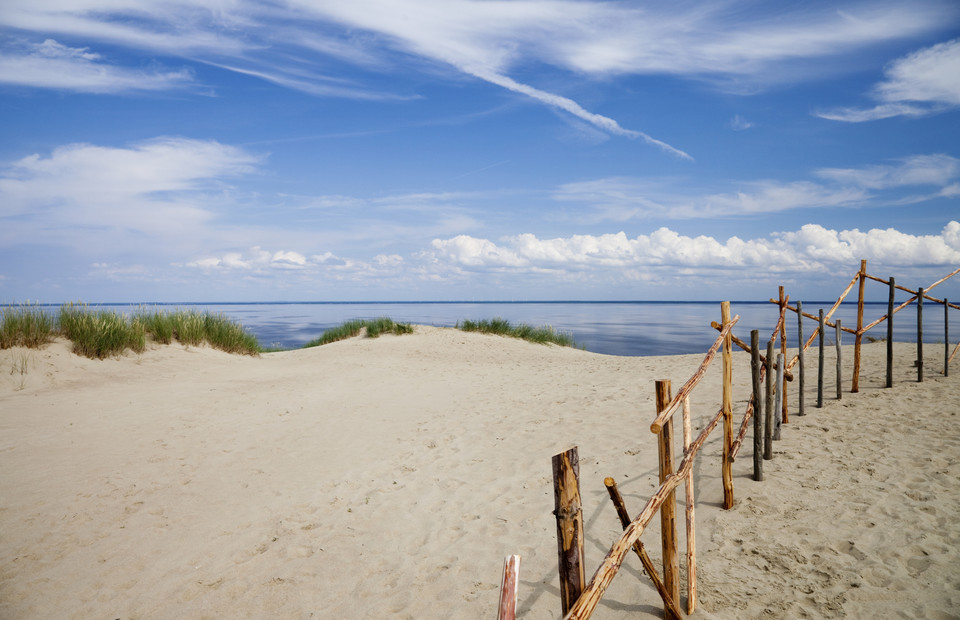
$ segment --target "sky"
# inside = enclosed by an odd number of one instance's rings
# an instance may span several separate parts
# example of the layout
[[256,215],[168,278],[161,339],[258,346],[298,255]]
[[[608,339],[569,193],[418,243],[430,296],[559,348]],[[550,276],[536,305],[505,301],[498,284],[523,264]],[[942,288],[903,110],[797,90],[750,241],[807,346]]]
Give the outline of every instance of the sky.
[[[960,3],[930,0],[849,2],[476,0],[4,0],[0,4],[0,303],[289,301],[766,300],[782,285],[792,299],[834,300],[866,259],[868,273],[916,289],[960,268]],[[960,274],[931,293],[960,300]],[[871,282],[867,299],[886,300],[886,287]]]

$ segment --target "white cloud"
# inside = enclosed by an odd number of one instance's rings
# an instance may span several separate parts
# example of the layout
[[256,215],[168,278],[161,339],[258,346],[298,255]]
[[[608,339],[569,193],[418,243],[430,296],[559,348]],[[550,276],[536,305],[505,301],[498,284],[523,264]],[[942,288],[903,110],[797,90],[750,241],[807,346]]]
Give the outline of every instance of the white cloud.
[[951,220],[939,235],[912,235],[892,229],[873,229],[863,232],[857,229],[837,231],[813,224],[804,225],[799,231],[776,233],[767,238],[744,240],[737,237],[721,240],[708,236],[688,237],[666,228],[632,238],[622,232],[597,236],[580,234],[564,238],[540,239],[530,234],[504,238],[499,244],[489,240],[465,236],[433,240],[431,258],[443,264],[472,271],[505,270],[516,272],[590,272],[614,281],[620,271],[639,268],[665,269],[670,273],[680,273],[687,268],[738,271],[749,269],[751,273],[763,274],[783,272],[824,271],[866,259],[886,267],[949,266],[960,264],[960,223]]
[[191,85],[194,81],[192,72],[185,69],[177,71],[147,71],[130,69],[103,62],[99,54],[89,52],[87,48],[69,48],[50,38],[28,50],[0,54],[0,82],[12,85],[93,93],[115,93],[145,91],[166,91]]
[[960,106],[960,38],[919,50],[890,64],[885,71],[886,79],[875,86],[871,95],[879,104],[871,108],[843,108],[817,113],[821,117],[831,120],[850,122],[862,122],[898,116],[919,117]]
[[[620,221],[649,217],[682,219],[774,213],[803,208],[851,207],[917,203],[938,198],[948,198],[960,194],[960,160],[945,154],[907,156],[894,164],[874,165],[857,168],[822,168],[812,173],[824,182],[764,180],[740,182],[735,191],[696,191],[687,187],[683,180],[616,177],[564,184],[553,192],[555,200],[587,204],[602,219]],[[924,186],[934,188],[931,192],[905,195],[902,191]]]
[[730,120],[729,125],[734,131],[742,131],[753,127],[755,124],[747,120],[738,114]]

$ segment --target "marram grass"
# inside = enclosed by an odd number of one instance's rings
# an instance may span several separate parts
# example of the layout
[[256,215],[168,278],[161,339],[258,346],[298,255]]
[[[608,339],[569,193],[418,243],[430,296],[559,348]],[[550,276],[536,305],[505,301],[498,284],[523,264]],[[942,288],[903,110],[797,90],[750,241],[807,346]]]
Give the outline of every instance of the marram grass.
[[374,338],[386,333],[390,333],[399,335],[413,333],[413,326],[408,323],[397,323],[386,317],[371,320],[359,319],[347,321],[338,326],[324,331],[320,337],[305,344],[303,348],[319,346],[357,336],[366,328],[366,337]]
[[575,346],[574,340],[571,335],[565,332],[559,332],[548,326],[544,327],[535,327],[525,324],[513,325],[507,320],[500,318],[478,321],[466,320],[457,323],[457,327],[463,331],[485,333],[518,338],[540,344],[554,344],[562,346]]
[[205,344],[232,353],[256,355],[262,350],[255,336],[245,331],[242,325],[231,320],[226,315],[207,312],[178,310],[173,312],[149,311],[142,308],[129,317],[113,311],[91,309],[84,303],[62,305],[56,318],[39,307],[25,305],[0,307],[0,348],[19,346],[39,348],[59,335],[72,341],[74,353],[92,358],[100,359],[119,355],[128,349],[138,353],[145,350],[148,337],[158,344],[169,344],[175,340],[187,346]]

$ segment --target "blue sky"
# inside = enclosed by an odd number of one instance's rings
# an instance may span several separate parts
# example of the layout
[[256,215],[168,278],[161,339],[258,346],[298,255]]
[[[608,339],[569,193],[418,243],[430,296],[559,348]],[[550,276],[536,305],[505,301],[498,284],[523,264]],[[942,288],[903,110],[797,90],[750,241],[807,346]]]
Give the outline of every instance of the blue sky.
[[[766,299],[782,284],[795,299],[833,299],[867,258],[869,272],[914,287],[927,285],[960,266],[960,6],[955,2],[601,2],[550,0],[273,0],[3,0],[0,17],[0,303],[29,301],[523,300]],[[960,300],[959,276],[934,293]],[[885,300],[883,287],[874,285],[869,296]]]

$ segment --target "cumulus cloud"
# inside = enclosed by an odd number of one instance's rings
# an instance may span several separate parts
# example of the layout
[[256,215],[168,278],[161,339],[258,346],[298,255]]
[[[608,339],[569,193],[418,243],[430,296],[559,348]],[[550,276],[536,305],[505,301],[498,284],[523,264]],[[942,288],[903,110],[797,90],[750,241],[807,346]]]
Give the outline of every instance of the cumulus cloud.
[[601,235],[577,235],[565,238],[541,239],[529,234],[503,238],[498,242],[465,236],[433,240],[431,258],[454,267],[470,271],[491,270],[575,272],[586,271],[616,279],[618,270],[641,268],[666,269],[672,274],[687,268],[740,271],[748,269],[767,273],[805,271],[825,271],[866,259],[889,267],[948,266],[960,264],[960,223],[951,220],[939,235],[912,235],[892,229],[850,230],[833,230],[814,224],[805,225],[796,231],[776,233],[769,237],[746,240],[734,236],[724,240],[706,236],[689,237],[666,228],[631,238],[623,232]]
[[862,122],[899,116],[920,117],[960,106],[960,38],[919,50],[890,64],[885,71],[886,79],[875,86],[870,96],[879,103],[872,108],[854,108],[850,107],[820,112],[816,115],[831,120],[850,122]]

